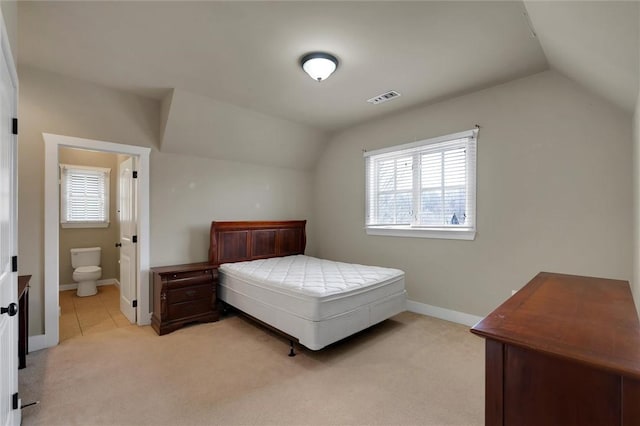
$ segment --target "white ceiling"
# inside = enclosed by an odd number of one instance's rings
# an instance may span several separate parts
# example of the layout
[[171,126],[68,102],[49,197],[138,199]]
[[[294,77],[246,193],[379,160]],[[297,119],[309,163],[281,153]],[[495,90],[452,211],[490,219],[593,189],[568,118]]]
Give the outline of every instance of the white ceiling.
[[[40,68],[159,99],[176,89],[330,132],[414,105],[437,101],[553,68],[629,111],[633,110],[638,91],[638,6],[636,2],[590,1],[556,2],[520,1],[438,2],[434,1],[390,2],[368,1],[338,2],[329,1],[127,2],[18,2],[18,63]],[[299,68],[298,61],[303,54],[320,49],[335,54],[341,61],[337,72],[323,83],[314,82]],[[400,91],[402,97],[374,107],[365,100],[388,90]]]

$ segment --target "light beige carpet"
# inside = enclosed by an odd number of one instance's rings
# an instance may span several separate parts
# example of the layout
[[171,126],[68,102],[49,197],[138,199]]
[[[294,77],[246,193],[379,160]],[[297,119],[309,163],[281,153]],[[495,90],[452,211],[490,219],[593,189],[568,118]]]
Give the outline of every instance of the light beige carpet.
[[481,425],[484,419],[484,341],[469,333],[467,327],[411,313],[404,313],[316,353],[299,347],[297,357],[287,358],[288,345],[285,339],[241,317],[232,316],[215,323],[191,326],[160,337],[148,327],[132,326],[66,340],[57,347],[28,354],[26,369],[20,371],[20,393],[23,404],[39,399],[41,404],[23,409],[23,425],[397,425]]

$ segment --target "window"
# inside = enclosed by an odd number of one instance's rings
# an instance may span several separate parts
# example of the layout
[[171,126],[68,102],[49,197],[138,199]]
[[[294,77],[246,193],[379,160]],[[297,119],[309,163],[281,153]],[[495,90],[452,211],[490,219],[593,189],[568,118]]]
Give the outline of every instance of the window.
[[110,169],[62,164],[60,164],[61,174],[61,224],[63,228],[72,227],[107,227],[109,223],[109,185]]
[[478,129],[468,131],[365,153],[366,187],[366,229],[368,234],[471,240],[475,238],[476,201],[476,145]]

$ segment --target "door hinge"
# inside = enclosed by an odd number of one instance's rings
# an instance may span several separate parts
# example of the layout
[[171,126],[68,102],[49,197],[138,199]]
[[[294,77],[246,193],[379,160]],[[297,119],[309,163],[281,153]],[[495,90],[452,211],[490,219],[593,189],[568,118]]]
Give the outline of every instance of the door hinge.
[[18,120],[17,118],[13,118],[12,121],[12,134],[14,135],[18,135]]
[[18,272],[18,257],[16,256],[12,256],[12,272]]
[[133,171],[132,175],[133,179],[137,179],[138,177],[138,173],[137,171]]
[[17,409],[19,408],[19,395],[17,392],[12,395],[12,409],[16,410]]
[[137,307],[137,300],[133,300],[132,303],[132,307],[135,308]]
[[136,243],[138,242],[138,238],[137,235],[133,235],[135,236],[132,236],[132,243]]

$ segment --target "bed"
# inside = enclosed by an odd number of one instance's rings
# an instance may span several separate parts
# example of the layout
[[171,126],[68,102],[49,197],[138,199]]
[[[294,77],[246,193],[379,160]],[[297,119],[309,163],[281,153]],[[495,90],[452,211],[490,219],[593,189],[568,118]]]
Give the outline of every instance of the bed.
[[396,269],[329,261],[304,255],[306,241],[305,226],[307,221],[251,222],[215,222],[211,223],[209,261],[219,269],[218,297],[226,304],[288,336],[291,342],[293,355],[293,340],[312,350],[317,350],[387,319],[405,310],[406,298],[403,272]]

